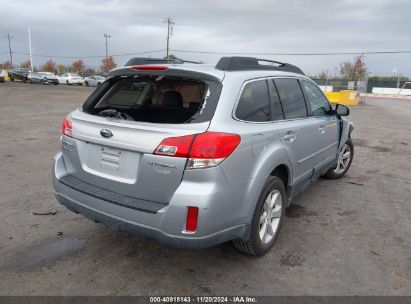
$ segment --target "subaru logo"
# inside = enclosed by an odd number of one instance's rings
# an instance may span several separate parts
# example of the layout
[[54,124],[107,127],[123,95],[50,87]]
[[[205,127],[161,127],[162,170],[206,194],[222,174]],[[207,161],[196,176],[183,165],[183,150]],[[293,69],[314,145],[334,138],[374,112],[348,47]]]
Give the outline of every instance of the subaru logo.
[[113,135],[112,131],[108,129],[103,129],[100,131],[100,135],[105,138],[111,138]]

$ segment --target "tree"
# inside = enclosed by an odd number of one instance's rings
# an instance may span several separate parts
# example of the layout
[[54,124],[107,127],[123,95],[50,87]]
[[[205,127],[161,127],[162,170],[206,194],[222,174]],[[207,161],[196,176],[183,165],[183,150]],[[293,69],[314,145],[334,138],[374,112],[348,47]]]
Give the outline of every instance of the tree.
[[363,59],[363,56],[358,56],[354,59],[354,63],[348,61],[340,64],[340,72],[343,77],[349,80],[354,80],[356,81],[362,78],[366,75],[366,66]]
[[12,69],[12,66],[10,61],[8,60],[2,64],[0,64],[0,69],[3,69],[8,70]]
[[[169,60],[173,60],[178,59],[175,55],[171,54],[169,54],[169,59],[168,57]],[[164,58],[163,56],[163,59],[167,59],[167,57],[166,55]]]
[[85,68],[85,64],[84,64],[83,60],[80,59],[75,61],[72,64],[72,70],[78,73],[83,72]]
[[60,64],[57,66],[57,70],[59,74],[64,73],[66,68],[65,69],[65,65],[64,64]]
[[318,79],[325,80],[327,79],[327,73],[324,71],[323,71],[318,75]]
[[117,67],[117,65],[114,61],[113,57],[111,55],[110,57],[104,58],[100,67],[102,71],[107,72]]
[[56,63],[54,62],[50,59],[43,65],[42,69],[45,71],[50,72],[54,72],[56,68]]
[[19,67],[24,68],[31,68],[31,61],[28,59],[19,65],[21,66]]

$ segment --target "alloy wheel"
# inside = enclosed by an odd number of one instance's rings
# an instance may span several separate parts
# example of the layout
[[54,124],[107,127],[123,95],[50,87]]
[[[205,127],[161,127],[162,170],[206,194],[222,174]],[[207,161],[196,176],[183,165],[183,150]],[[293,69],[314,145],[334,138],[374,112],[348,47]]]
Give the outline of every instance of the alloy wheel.
[[351,156],[351,149],[349,145],[348,144],[344,144],[339,154],[338,164],[335,170],[333,171],[337,174],[340,174],[345,171],[345,170],[348,166],[350,162]]
[[280,226],[280,220],[282,212],[282,199],[280,191],[274,190],[270,192],[265,201],[260,219],[260,229],[259,233],[260,239],[263,244],[267,244],[271,242]]

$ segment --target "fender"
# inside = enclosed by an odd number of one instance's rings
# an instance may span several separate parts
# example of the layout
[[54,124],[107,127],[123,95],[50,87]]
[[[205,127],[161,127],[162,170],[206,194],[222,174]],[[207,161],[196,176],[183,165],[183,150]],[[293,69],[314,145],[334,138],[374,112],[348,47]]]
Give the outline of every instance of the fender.
[[341,129],[340,127],[340,132],[339,151],[342,147],[351,136],[351,134],[354,129],[353,123],[346,120],[347,119],[341,118],[340,119],[340,123]]
[[[287,155],[286,151],[281,142],[276,140],[271,144],[266,146],[263,152],[259,155],[254,167],[250,175],[250,180],[248,184],[248,189],[246,197],[244,197],[243,204],[247,205],[246,211],[247,209],[248,219],[250,223],[260,194],[268,178],[276,167],[280,165],[285,165],[288,172],[288,180],[287,185],[285,185],[287,193],[291,193],[292,179],[292,167]],[[288,207],[289,202],[287,202]]]

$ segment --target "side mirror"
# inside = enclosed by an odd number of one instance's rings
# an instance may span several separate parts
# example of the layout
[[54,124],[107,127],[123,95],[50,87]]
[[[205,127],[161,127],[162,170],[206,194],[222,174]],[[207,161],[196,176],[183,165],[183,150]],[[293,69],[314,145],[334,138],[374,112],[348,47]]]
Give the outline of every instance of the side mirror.
[[350,113],[350,108],[348,106],[341,104],[337,104],[335,108],[335,111],[338,115],[343,116],[348,116]]

